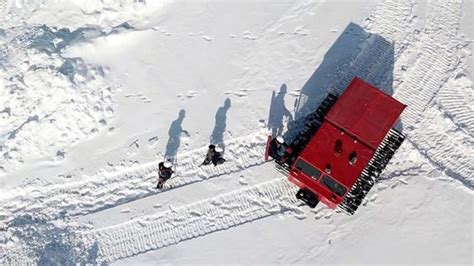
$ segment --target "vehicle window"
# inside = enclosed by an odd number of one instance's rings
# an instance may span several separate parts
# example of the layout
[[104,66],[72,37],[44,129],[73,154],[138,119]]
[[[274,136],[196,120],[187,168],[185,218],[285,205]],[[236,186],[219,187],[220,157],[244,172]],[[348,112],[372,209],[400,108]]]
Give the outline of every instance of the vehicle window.
[[326,175],[324,175],[321,179],[321,183],[334,193],[338,195],[338,196],[342,196],[345,194],[346,190],[346,188],[340,184],[330,177]]
[[299,159],[296,164],[296,168],[302,171],[314,180],[318,180],[319,177],[321,173],[320,171],[304,161],[304,160]]

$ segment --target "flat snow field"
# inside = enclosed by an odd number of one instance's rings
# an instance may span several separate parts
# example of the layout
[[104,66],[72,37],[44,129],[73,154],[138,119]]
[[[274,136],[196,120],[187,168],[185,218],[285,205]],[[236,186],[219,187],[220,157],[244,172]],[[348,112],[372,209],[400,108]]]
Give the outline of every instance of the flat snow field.
[[[5,0],[0,2],[0,265],[60,265],[93,264],[142,265],[171,264],[458,264],[473,265],[474,116],[473,65],[473,2],[469,0],[395,1],[369,0],[352,1],[276,0],[211,1],[59,0]],[[354,76],[359,76],[408,106],[396,127],[407,137],[354,216],[349,216],[320,204],[312,210],[294,198],[297,189],[263,157],[268,134],[286,134],[288,122],[301,118],[317,107],[329,92],[341,94]],[[156,190],[158,161],[174,157],[175,174],[162,191]],[[224,146],[226,162],[218,166],[200,166],[210,142]]]

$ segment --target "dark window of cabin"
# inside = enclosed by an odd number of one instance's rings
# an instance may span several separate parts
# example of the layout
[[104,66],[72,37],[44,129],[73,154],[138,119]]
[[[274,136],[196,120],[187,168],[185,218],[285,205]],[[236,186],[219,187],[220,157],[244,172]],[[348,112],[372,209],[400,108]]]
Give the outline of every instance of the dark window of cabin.
[[343,186],[337,182],[332,178],[326,175],[325,175],[321,178],[320,182],[331,191],[339,196],[342,196],[346,193],[347,189]]
[[316,168],[315,168],[303,160],[299,159],[296,164],[296,168],[300,170],[305,174],[314,180],[318,180],[319,176],[320,178],[321,172]]

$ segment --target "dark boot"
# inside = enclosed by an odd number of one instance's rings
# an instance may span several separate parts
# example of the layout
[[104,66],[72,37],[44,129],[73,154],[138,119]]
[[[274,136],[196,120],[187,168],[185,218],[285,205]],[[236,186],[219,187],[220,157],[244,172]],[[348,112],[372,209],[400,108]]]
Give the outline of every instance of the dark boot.
[[158,189],[162,189],[164,184],[165,183],[161,180],[159,180],[156,188]]

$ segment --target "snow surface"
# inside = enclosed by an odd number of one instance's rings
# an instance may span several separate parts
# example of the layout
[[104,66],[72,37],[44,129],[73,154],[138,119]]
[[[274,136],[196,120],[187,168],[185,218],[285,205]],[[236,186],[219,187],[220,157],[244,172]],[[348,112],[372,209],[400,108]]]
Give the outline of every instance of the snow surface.
[[[0,265],[105,263],[122,264],[299,263],[304,264],[473,264],[474,96],[472,81],[473,1],[308,1],[239,1],[29,0],[4,0],[0,5]],[[297,189],[262,158],[268,132],[286,132],[289,120],[303,116],[318,105],[328,92],[340,93],[356,74],[409,106],[397,126],[407,138],[355,215],[349,216],[321,205],[314,209],[306,208],[293,197]],[[155,191],[157,163],[165,157],[176,155],[176,178],[170,180],[162,192]],[[219,166],[199,166],[210,142],[221,143],[225,148],[226,163]]]

